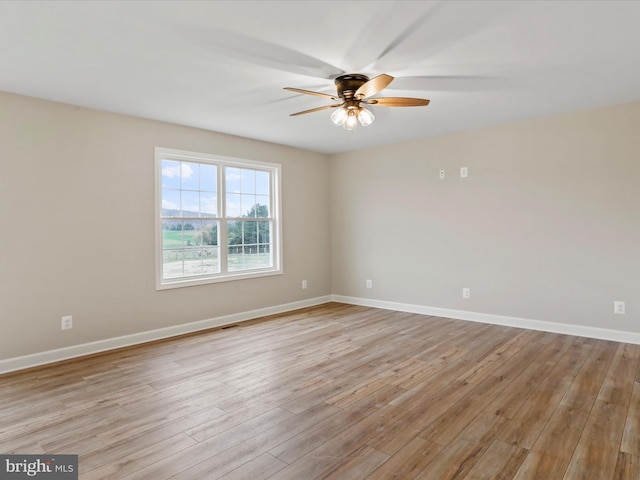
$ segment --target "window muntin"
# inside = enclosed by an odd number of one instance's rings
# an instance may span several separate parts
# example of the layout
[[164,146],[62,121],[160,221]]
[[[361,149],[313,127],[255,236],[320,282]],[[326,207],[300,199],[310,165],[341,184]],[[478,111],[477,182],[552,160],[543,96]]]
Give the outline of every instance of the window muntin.
[[157,148],[156,152],[157,200],[157,288],[167,288],[280,273],[279,177],[280,165]]

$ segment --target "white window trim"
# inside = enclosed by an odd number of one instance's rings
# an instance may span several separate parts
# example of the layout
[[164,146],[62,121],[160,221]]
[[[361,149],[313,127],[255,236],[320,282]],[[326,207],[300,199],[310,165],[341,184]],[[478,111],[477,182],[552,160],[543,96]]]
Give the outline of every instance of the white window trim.
[[[160,147],[155,147],[155,186],[154,190],[155,200],[155,264],[156,290],[170,289],[269,276],[282,274],[282,227],[281,204],[281,165],[273,163],[179,150]],[[265,269],[258,269],[249,271],[227,272],[191,278],[180,278],[173,280],[163,280],[163,261],[162,214],[162,159],[169,159],[183,161],[207,162],[218,165],[219,172],[223,172],[225,166],[236,167],[261,167],[271,171],[271,208],[273,212],[272,218],[275,224],[272,230],[272,244],[273,266]],[[224,211],[226,199],[224,192],[222,173],[218,173],[218,191],[221,204],[218,211]],[[220,259],[226,256],[228,247],[225,240],[220,242]],[[221,239],[226,237],[226,222],[220,221],[219,235]],[[220,216],[217,220],[224,220]]]

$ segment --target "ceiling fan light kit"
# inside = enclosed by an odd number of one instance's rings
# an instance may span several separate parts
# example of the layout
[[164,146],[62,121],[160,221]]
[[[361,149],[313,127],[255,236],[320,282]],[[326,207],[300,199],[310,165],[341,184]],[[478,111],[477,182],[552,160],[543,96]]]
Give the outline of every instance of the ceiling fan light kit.
[[362,126],[369,126],[375,119],[374,114],[369,110],[361,106],[357,108],[341,107],[334,111],[330,117],[333,123],[338,126],[342,126],[348,130],[352,130],[357,127],[358,120]]
[[362,104],[394,107],[403,106],[425,106],[429,104],[429,100],[425,99],[394,97],[369,98],[386,88],[393,80],[392,76],[384,74],[379,75],[371,79],[367,75],[357,74],[348,74],[339,76],[335,80],[337,91],[337,96],[289,87],[283,89],[304,94],[318,96],[342,102],[337,104],[323,106],[291,114],[290,116],[295,116],[333,108],[338,108],[332,114],[330,118],[335,125],[341,126],[350,131],[357,127],[358,121],[363,126],[369,126],[375,119],[375,115]]

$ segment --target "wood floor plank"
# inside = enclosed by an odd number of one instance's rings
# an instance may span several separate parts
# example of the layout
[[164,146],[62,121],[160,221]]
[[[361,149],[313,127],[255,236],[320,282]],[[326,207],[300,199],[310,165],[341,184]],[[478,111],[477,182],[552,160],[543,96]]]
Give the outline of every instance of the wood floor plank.
[[612,480],[637,480],[640,476],[640,457],[623,452],[619,452],[615,471]]
[[360,413],[364,416],[368,415],[387,405],[391,405],[391,402],[404,393],[406,390],[394,385],[386,385],[381,388],[373,392],[369,395],[347,406],[342,410],[349,411],[356,411]]
[[81,462],[79,474],[83,480],[103,480],[119,478],[152,464],[166,457],[196,444],[197,442],[187,435],[182,433],[146,448],[130,452],[128,455],[121,457],[114,461],[90,471],[85,471],[86,462]]
[[603,341],[599,341],[594,348],[570,386],[561,402],[562,405],[571,408],[581,409],[586,412],[590,411],[599,393],[604,381],[611,362],[614,356],[617,345],[612,342]]
[[389,458],[389,456],[368,446],[363,446],[350,455],[340,463],[335,466],[331,470],[320,477],[323,480],[342,480],[346,479],[355,480],[362,480],[368,477],[369,473],[375,470]]
[[456,347],[452,347],[437,357],[427,361],[420,360],[421,364],[420,368],[414,371],[408,373],[390,382],[405,389],[410,389],[420,385],[432,376],[443,369],[447,365],[464,356],[466,350]]
[[345,408],[352,404],[369,396],[389,383],[388,379],[384,378],[373,377],[355,385],[352,389],[340,393],[327,399],[326,402],[330,404],[335,405],[340,408]]
[[4,454],[20,454],[25,452],[29,452],[35,454],[42,454],[46,453],[44,449],[38,442],[37,439],[33,438],[30,435],[19,439],[14,439],[0,443],[0,451]]
[[[275,422],[267,428],[260,427],[252,432],[246,430],[228,431],[220,436],[214,446],[212,438],[208,440],[213,449],[217,448],[219,453],[206,459],[191,467],[176,474],[176,478],[216,478],[227,474],[235,469],[246,469],[245,464],[257,462],[259,456],[296,435],[340,412],[336,407],[328,405],[321,405],[313,412],[308,412],[303,416],[292,416],[280,422]],[[279,467],[276,471],[282,470]]]
[[470,470],[463,480],[510,480],[514,478],[515,474],[521,466],[529,451],[514,445],[510,445],[496,440],[491,445]]
[[622,441],[620,449],[621,451],[635,456],[640,457],[640,383],[635,382],[633,386],[632,398],[631,398]]
[[510,422],[499,436],[499,440],[527,449],[531,449],[541,433],[563,399],[575,376],[591,352],[592,347],[576,342],[556,364],[513,417]]
[[484,453],[489,446],[463,440],[456,440],[444,450],[424,469],[413,479],[418,480],[461,480],[469,473],[471,469]]
[[[114,443],[96,448],[81,456],[83,465],[93,469],[107,464],[116,462],[123,457],[128,456],[131,452],[145,449],[182,433],[186,433],[194,427],[210,421],[209,413],[205,410],[169,423],[164,424],[154,429],[143,432],[135,436],[124,438]],[[247,411],[242,417],[229,415],[225,417],[215,417],[220,422],[223,418],[232,417],[235,423],[229,427],[245,422],[267,412],[261,411]],[[72,448],[66,451],[76,452]],[[60,452],[57,450],[50,453]]]
[[336,303],[329,303],[239,324],[0,376],[0,453],[78,453],[81,479],[155,480],[178,479],[269,480],[476,480],[480,479],[511,480],[640,480],[640,345],[627,344]]
[[304,431],[270,449],[269,453],[289,464],[293,463],[297,460],[318,448],[324,444],[330,439],[336,436],[342,432],[347,428],[356,424],[364,419],[368,415],[364,415],[359,411],[343,411],[318,423]]
[[560,406],[555,412],[542,433],[514,477],[514,480],[528,480],[532,479],[559,480],[563,478],[577,444],[581,436],[588,418],[587,414],[581,410]]
[[401,414],[397,421],[387,426],[383,431],[379,432],[369,440],[370,444],[382,451],[390,454],[394,454],[416,437],[448,410],[454,404],[466,395],[474,387],[471,385],[456,381],[434,395],[425,399],[420,406]]
[[175,454],[167,456],[153,464],[122,477],[122,480],[140,480],[152,478],[207,478],[203,472],[213,466],[217,468],[216,472],[220,477],[260,455],[251,448],[239,449],[237,446],[261,432],[267,430],[273,426],[284,421],[292,416],[289,412],[279,409],[273,410],[199,442],[195,445],[187,448]]
[[482,412],[472,421],[465,428],[456,438],[481,444],[491,444],[503,428],[508,421],[506,418],[486,412]]
[[463,479],[468,475],[476,463],[482,459],[499,432],[507,421],[507,419],[485,412],[478,416],[458,435],[447,446],[439,456],[416,476],[416,479],[443,480]]
[[287,466],[287,464],[279,460],[267,453],[264,453],[219,478],[223,480],[265,480],[269,478],[278,471]]
[[487,405],[486,410],[509,419],[513,418],[525,402],[534,392],[539,385],[544,379],[549,367],[539,363],[534,362],[527,365],[522,371],[520,375],[507,385],[503,391]]
[[541,332],[527,331],[523,331],[511,339],[495,348],[491,353],[481,360],[476,363],[473,367],[458,377],[458,380],[473,383],[478,383],[488,376],[494,373],[497,367],[502,365],[506,362],[527,344],[533,338],[542,336]]
[[317,389],[284,402],[281,407],[286,410],[296,414],[302,413],[308,409],[313,407],[320,403],[325,403],[326,399],[339,394],[353,385],[355,379],[345,376],[341,376],[328,383],[323,385]]
[[127,438],[135,436],[143,432],[151,430],[206,409],[209,417],[223,416],[225,412],[210,405],[209,399],[203,398],[194,403],[190,402],[179,402],[171,405],[171,408],[167,408],[162,410],[153,409],[154,413],[141,417],[135,412],[136,416],[125,423],[114,427],[108,428],[96,435],[99,438],[106,444],[112,444]]
[[[488,411],[509,419],[513,418],[527,400],[538,388],[545,379],[550,371],[560,358],[564,355],[571,345],[571,337],[565,336],[557,336],[551,337],[550,334],[546,334],[549,338],[547,345],[541,349],[537,341],[531,341],[513,356],[508,363],[497,368],[492,374],[498,376],[507,374],[514,365],[527,365],[498,397],[487,407]],[[543,341],[544,336],[538,338]]]
[[99,401],[91,401],[67,408],[63,406],[58,406],[56,410],[41,415],[36,411],[34,411],[31,418],[24,419],[20,418],[14,423],[9,423],[0,430],[0,444],[25,436],[30,435],[37,437],[42,437],[42,433],[47,429],[53,431],[72,430],[77,426],[86,425],[86,417],[90,414],[97,414],[98,418],[109,418],[108,413],[115,410],[122,414],[123,412],[119,407],[110,402],[103,404]]
[[[467,368],[471,360],[462,360],[456,361],[447,366],[443,366],[442,370],[399,396],[390,403],[393,405],[408,410],[422,407],[426,399],[436,397],[445,396],[449,395],[452,386],[460,387],[467,391],[474,387],[470,384],[454,380],[459,372]],[[462,390],[457,392],[461,396],[465,394]]]
[[204,433],[200,426],[186,431],[188,435],[200,442],[214,438],[224,438],[226,442],[230,442],[234,438],[244,438],[256,433],[267,429],[274,425],[285,421],[293,417],[291,413],[280,408],[274,408],[262,414],[244,420],[247,416],[243,414],[227,417],[215,423],[215,429],[207,428]]
[[441,446],[429,441],[416,437],[407,444],[401,448],[388,460],[368,476],[367,475],[366,480],[412,480],[420,471],[424,470],[443,449]]
[[629,405],[630,399],[633,393],[633,388],[636,371],[640,365],[640,345],[619,344],[598,396],[598,399],[608,403],[612,403],[625,407]]
[[395,407],[385,406],[378,411],[369,415],[351,426],[344,426],[338,434],[330,438],[316,448],[296,460],[287,467],[274,475],[273,480],[291,480],[303,478],[312,480],[329,474],[355,452],[364,447],[368,439],[375,433],[385,428],[396,420],[401,411]]
[[[501,393],[507,386],[509,382],[505,377],[499,377],[489,376],[473,388],[471,392],[445,412],[435,421],[423,429],[418,436],[425,439],[430,440],[443,446],[447,446],[466,428],[471,425],[493,399]],[[502,418],[491,414],[489,417]]]
[[612,478],[617,463],[619,450],[626,418],[627,408],[613,403],[608,403],[601,400],[597,400],[588,418],[585,428],[573,454],[572,458],[564,478],[566,480],[585,480],[595,478]]

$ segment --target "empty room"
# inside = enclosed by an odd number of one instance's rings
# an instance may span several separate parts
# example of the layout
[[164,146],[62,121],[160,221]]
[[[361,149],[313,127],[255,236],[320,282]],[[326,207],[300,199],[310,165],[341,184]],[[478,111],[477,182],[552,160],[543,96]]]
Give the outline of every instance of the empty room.
[[0,1],[0,221],[2,225],[0,307],[0,479],[233,480],[640,480],[640,123],[640,1],[144,1]]

